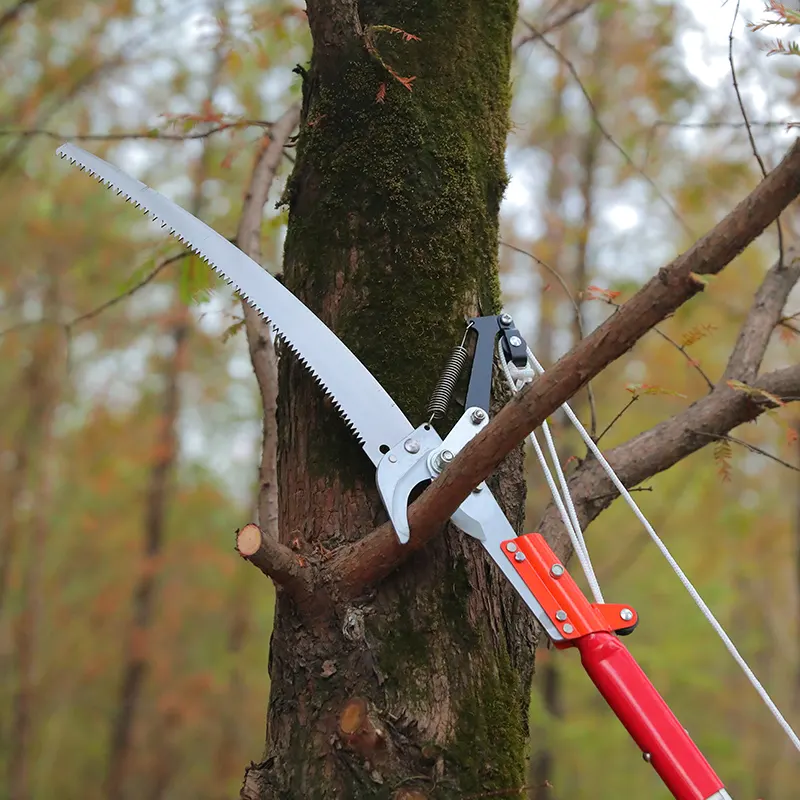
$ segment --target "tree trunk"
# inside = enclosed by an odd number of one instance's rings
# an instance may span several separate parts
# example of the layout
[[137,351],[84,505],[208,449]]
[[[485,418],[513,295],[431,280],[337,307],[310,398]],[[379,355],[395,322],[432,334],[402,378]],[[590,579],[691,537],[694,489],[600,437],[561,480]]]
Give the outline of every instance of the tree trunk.
[[[459,341],[467,316],[499,311],[496,253],[499,205],[506,179],[503,157],[508,126],[510,41],[517,5],[509,0],[462,0],[456,3],[360,3],[360,21],[346,3],[308,6],[315,44],[311,67],[304,79],[304,104],[295,169],[285,193],[290,212],[284,267],[284,283],[350,345],[416,425],[424,420],[425,405],[449,350]],[[265,761],[248,769],[241,796],[251,798],[453,797],[522,787],[535,634],[533,620],[475,541],[450,528],[377,587],[351,603],[332,595],[313,612],[302,612],[286,593],[279,590],[270,656],[271,691]],[[374,469],[323,393],[289,352],[283,352],[280,365],[279,422],[280,539],[315,570],[330,551],[365,534],[386,519],[374,485]],[[520,448],[502,464],[492,487],[514,526],[522,522],[524,491]],[[373,28],[390,24],[421,38],[419,42]],[[411,93],[384,67],[416,80]]]

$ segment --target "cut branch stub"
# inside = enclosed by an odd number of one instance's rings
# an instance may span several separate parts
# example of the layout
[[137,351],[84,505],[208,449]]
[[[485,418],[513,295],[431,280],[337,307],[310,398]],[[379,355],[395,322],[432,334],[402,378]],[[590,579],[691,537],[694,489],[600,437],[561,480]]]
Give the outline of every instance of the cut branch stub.
[[286,546],[266,535],[257,525],[250,523],[237,532],[236,547],[238,553],[290,594],[300,607],[310,612],[318,611],[320,605],[325,606],[324,600],[315,594],[312,574],[305,561]]
[[251,523],[246,526],[237,532],[236,549],[244,559],[254,555],[258,550],[261,545],[261,531],[256,525]]
[[373,719],[367,701],[360,697],[353,697],[346,702],[341,711],[339,718],[339,734],[344,746],[374,763],[375,759],[379,752],[385,749],[386,743],[385,735],[382,730]]

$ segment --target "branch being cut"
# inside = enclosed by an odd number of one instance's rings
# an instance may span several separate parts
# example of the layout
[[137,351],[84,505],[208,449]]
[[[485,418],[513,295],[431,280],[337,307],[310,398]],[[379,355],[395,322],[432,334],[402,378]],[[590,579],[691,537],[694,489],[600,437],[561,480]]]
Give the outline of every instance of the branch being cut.
[[[535,380],[503,408],[483,431],[461,451],[447,469],[409,509],[411,543],[401,548],[388,522],[362,539],[340,550],[330,563],[331,571],[345,593],[357,592],[383,578],[409,556],[430,541],[475,486],[488,477],[507,455],[533,430],[591,379],[629,350],[644,334],[704,288],[697,276],[717,274],[764,230],[800,193],[800,141],[796,141],[776,168],[742,202],[691,248],[662,269],[615,314],[578,344],[546,373]],[[715,391],[707,399],[720,397]],[[742,398],[736,398],[735,405],[744,402]]]

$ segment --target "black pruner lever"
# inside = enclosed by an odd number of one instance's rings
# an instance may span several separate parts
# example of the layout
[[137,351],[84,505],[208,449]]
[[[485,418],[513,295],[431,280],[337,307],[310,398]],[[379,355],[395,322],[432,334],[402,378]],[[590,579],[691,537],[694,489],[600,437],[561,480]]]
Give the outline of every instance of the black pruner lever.
[[466,341],[471,330],[477,334],[472,366],[465,404],[466,408],[480,408],[488,413],[491,395],[492,370],[497,339],[499,334],[506,359],[519,367],[527,366],[527,345],[509,314],[476,317],[468,320],[466,333],[460,345],[455,348],[434,390],[427,410],[430,421],[444,417],[460,374],[468,357]]

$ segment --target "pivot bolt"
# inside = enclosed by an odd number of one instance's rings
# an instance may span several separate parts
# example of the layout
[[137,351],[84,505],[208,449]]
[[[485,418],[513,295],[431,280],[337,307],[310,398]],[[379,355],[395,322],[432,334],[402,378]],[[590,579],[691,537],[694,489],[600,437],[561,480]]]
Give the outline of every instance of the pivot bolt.
[[574,628],[572,624],[567,623],[563,625],[563,632],[566,634],[571,634],[574,632]]
[[563,575],[565,571],[564,567],[560,564],[553,564],[550,570],[550,573],[552,577],[557,579]]
[[436,470],[439,471],[443,470],[446,465],[452,462],[455,456],[452,451],[446,449],[439,452],[435,457],[433,461],[433,465]]
[[623,608],[620,612],[620,616],[622,620],[627,621],[631,621],[635,615],[632,610],[628,608]]
[[513,346],[519,346],[523,343],[522,342],[521,338],[517,336],[511,336],[509,339],[510,344]]
[[514,542],[509,542],[506,546],[507,550],[512,553],[517,551],[518,547],[517,546]]
[[418,453],[420,449],[420,443],[414,439],[410,439],[405,441],[404,445],[404,449],[409,453],[414,454]]
[[556,619],[563,622],[563,621],[567,620],[568,615],[567,614],[564,610],[558,610],[555,615]]
[[501,322],[505,325],[509,325],[513,322],[513,318],[507,313],[503,313],[500,318]]
[[520,562],[526,561],[525,560],[525,555],[521,552],[516,552],[515,556],[514,557],[515,561]]
[[471,421],[475,424],[479,424],[483,422],[486,417],[486,412],[481,409],[477,408],[471,413]]

